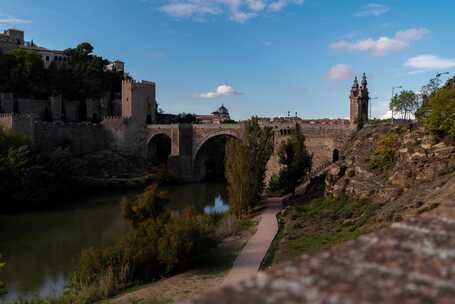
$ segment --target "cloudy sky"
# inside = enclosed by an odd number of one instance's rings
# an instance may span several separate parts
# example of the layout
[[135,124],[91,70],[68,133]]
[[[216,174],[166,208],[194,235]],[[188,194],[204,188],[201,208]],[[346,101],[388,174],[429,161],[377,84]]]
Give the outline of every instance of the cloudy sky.
[[285,115],[289,111],[308,118],[348,117],[348,96],[353,76],[365,72],[369,76],[371,96],[378,98],[373,101],[373,114],[383,116],[393,86],[402,86],[407,89],[417,90],[430,78],[439,72],[455,72],[455,18],[455,0],[416,1],[408,0],[363,1],[359,0],[82,0],[74,1],[40,0],[0,0],[0,29],[19,28],[26,31],[26,39],[50,48],[63,49],[87,40],[93,44],[97,53],[111,59],[120,59],[126,62],[128,71],[136,78],[157,81],[159,104],[167,112],[186,112],[209,113],[223,103],[228,107],[235,118],[246,118],[252,115],[269,116]]

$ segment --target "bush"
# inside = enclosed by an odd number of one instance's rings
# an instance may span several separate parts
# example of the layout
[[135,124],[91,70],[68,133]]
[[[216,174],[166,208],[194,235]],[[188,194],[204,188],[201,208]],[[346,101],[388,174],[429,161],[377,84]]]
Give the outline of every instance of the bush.
[[393,168],[395,164],[396,160],[396,151],[399,145],[399,139],[397,134],[393,133],[389,133],[385,138],[378,142],[374,150],[374,154],[372,162],[370,164],[370,169],[385,172]]
[[167,273],[185,269],[191,266],[194,258],[200,255],[209,248],[215,247],[214,240],[210,238],[209,232],[203,229],[200,218],[193,210],[187,209],[180,213],[175,213],[171,215],[168,224],[165,225],[163,233],[159,241],[159,261],[165,265]]
[[158,191],[158,185],[154,184],[146,189],[142,194],[138,195],[134,201],[128,200],[124,200],[122,203],[122,212],[123,216],[133,227],[137,227],[138,225],[151,218],[155,218],[159,216],[164,212],[166,205],[169,201],[168,195],[164,192]]
[[132,201],[123,202],[123,214],[130,224],[131,229],[125,238],[113,246],[103,249],[89,249],[82,252],[77,270],[72,276],[70,286],[74,293],[85,302],[91,302],[109,297],[120,290],[139,282],[150,281],[161,277],[165,275],[186,269],[192,266],[199,257],[208,250],[216,246],[218,239],[214,232],[224,215],[219,214],[206,216],[197,215],[193,210],[187,209],[180,212],[172,212],[165,209],[166,195],[159,191],[157,185],[153,185]]

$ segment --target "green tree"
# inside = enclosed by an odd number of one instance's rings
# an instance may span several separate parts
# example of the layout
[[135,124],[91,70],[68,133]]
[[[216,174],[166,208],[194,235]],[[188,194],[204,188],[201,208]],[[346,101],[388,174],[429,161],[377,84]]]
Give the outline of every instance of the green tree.
[[[21,189],[22,185],[23,172],[28,166],[30,159],[28,142],[26,138],[13,130],[0,127],[0,180],[2,181],[0,184],[0,195],[5,198],[9,198],[18,193],[22,193],[23,189]],[[1,207],[8,207],[6,206],[0,206]],[[5,203],[9,200],[7,199]]]
[[[5,285],[1,280],[0,282],[0,295],[4,294],[5,292],[6,294]],[[3,261],[2,263],[1,254],[0,256],[0,273],[2,269],[6,264]]]
[[442,82],[439,77],[437,77],[430,79],[430,80],[427,84],[422,87],[421,92],[423,96],[424,100],[425,99],[431,96],[438,90],[441,85]]
[[236,217],[240,218],[246,215],[249,211],[249,206],[254,197],[251,180],[254,178],[254,174],[252,170],[252,165],[249,160],[249,152],[246,146],[241,142],[237,140],[231,139],[226,146],[225,173],[228,184],[228,192],[230,204],[230,210]]
[[273,147],[273,133],[271,128],[264,128],[260,126],[257,118],[254,117],[247,122],[243,141],[233,140],[229,141],[226,147],[225,173],[228,184],[228,192],[231,206],[231,210],[237,217],[241,217],[249,213],[254,206],[260,201],[265,186],[264,181],[266,171],[266,167],[272,153]]
[[279,159],[280,163],[283,167],[280,172],[280,176],[281,184],[287,186],[287,191],[291,192],[294,197],[295,195],[295,190],[301,180],[307,177],[311,173],[312,167],[312,157],[305,148],[305,138],[301,131],[300,125],[297,123],[289,139],[282,144],[279,151]]
[[428,98],[424,105],[420,108],[416,114],[418,121],[422,123],[427,130],[440,139],[446,138],[447,137],[452,140],[455,140],[455,86],[448,85],[436,91],[436,92]]
[[399,95],[395,95],[392,99],[389,106],[390,109],[401,114],[402,118],[406,119],[410,119],[412,114],[414,114],[419,107],[420,103],[419,96],[412,91],[402,91]]
[[265,176],[267,168],[267,164],[273,152],[273,129],[269,127],[260,127],[257,117],[254,117],[247,122],[245,136],[245,142],[249,155],[249,161],[253,168],[251,168],[253,177],[251,180],[251,188],[253,192],[253,199],[251,203],[252,206],[256,205],[261,199],[265,186]]

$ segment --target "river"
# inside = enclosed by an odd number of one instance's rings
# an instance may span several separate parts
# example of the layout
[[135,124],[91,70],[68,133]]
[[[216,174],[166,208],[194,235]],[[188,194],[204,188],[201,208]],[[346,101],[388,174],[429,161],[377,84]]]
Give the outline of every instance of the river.
[[[7,294],[0,297],[0,301],[10,301],[34,296],[43,297],[57,296],[63,292],[65,285],[82,249],[90,247],[108,246],[124,236],[127,231],[127,223],[122,219],[120,203],[123,198],[135,196],[136,192],[108,194],[99,195],[75,201],[68,206],[43,212],[23,213],[15,215],[6,215],[0,216],[0,252],[7,263],[6,267],[0,272],[0,281],[7,283]],[[200,212],[227,211],[226,187],[224,183],[201,183],[176,186],[165,189],[169,194],[171,208],[180,209],[187,207],[192,207]]]

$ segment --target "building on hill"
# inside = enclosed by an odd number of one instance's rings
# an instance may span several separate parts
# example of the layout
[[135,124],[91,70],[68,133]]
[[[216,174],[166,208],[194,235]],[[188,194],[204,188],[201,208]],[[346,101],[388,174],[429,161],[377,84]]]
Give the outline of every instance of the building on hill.
[[24,32],[19,30],[13,29],[10,29],[6,30],[2,33],[0,33],[0,52],[5,53],[12,50],[22,47],[24,47],[25,43],[24,36]]
[[56,50],[52,50],[37,46],[32,42],[26,44],[24,48],[28,50],[31,50],[37,53],[41,58],[43,62],[45,68],[48,69],[52,63],[57,64],[57,66],[61,66],[67,64],[69,61],[68,56],[63,52],[65,51]]
[[221,105],[217,110],[213,112],[209,115],[197,115],[197,119],[200,123],[205,124],[221,124],[226,123],[232,121],[228,110],[224,105]]
[[[63,50],[53,50],[42,47],[37,45],[32,41],[25,41],[25,32],[20,30],[13,29],[9,29],[0,34],[0,53],[5,53],[21,48],[34,51],[40,56],[46,69],[49,68],[52,63],[54,63],[60,66],[68,63],[69,61],[68,57]],[[106,65],[105,69],[108,71],[119,72],[125,72],[125,63],[119,60],[115,60]]]
[[105,70],[115,72],[125,72],[125,64],[124,62],[119,60],[114,60],[116,61],[110,62],[107,66],[106,64]]

